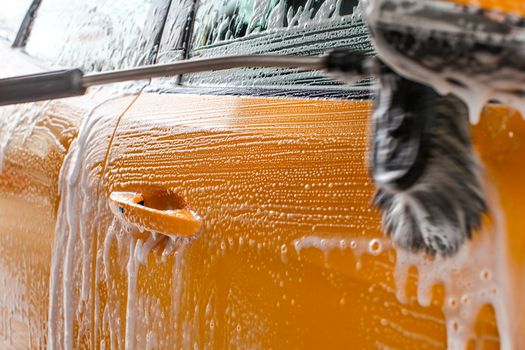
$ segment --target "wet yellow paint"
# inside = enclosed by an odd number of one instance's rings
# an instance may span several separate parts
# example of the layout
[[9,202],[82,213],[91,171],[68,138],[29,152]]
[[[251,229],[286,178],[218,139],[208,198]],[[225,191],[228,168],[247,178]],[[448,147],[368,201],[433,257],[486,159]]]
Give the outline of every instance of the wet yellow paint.
[[[185,334],[199,346],[261,345],[266,348],[294,346],[302,348],[374,348],[382,344],[397,348],[444,348],[447,342],[441,307],[443,291],[436,285],[432,306],[419,306],[416,300],[417,273],[410,279],[407,292],[410,302],[405,305],[396,300],[392,270],[395,260],[395,252],[387,247],[379,256],[368,254],[358,255],[342,240],[352,238],[361,249],[373,238],[382,238],[378,217],[370,202],[373,191],[366,164],[367,136],[370,104],[366,102],[241,98],[232,97],[168,96],[146,95],[140,97],[121,122],[112,146],[104,186],[108,192],[118,190],[148,191],[149,186],[166,188],[183,198],[188,208],[195,210],[203,219],[206,231],[183,252],[184,265],[176,271],[181,275],[181,293],[177,316],[173,316],[173,260],[160,264],[151,256],[148,267],[139,269],[139,289],[146,299],[160,299],[164,316],[160,321],[180,326],[164,338],[169,346],[183,346]],[[492,128],[507,119],[508,110],[491,106],[473,133],[490,177],[498,178],[507,172],[493,163],[492,141],[514,132],[516,137],[525,136],[521,119],[496,131]],[[472,343],[487,349],[498,347],[497,331],[492,308],[486,306],[480,313],[476,327],[477,340]],[[295,250],[294,242],[306,237],[324,238],[326,247]],[[517,213],[506,215],[507,227],[514,225]],[[505,152],[506,159],[519,159],[521,152]],[[514,200],[503,193],[500,201],[507,203]],[[509,230],[507,234],[520,238],[519,231]],[[123,287],[126,282],[124,273],[118,280]],[[127,294],[122,291],[121,306]],[[496,180],[497,186],[506,186]]]
[[472,5],[479,6],[486,9],[497,10],[518,15],[525,16],[525,3],[521,0],[447,0],[449,1],[467,5]]
[[[416,300],[417,270],[412,273],[407,287],[408,305],[396,300],[392,270],[396,255],[384,239],[382,254],[356,254],[348,239],[353,239],[359,249],[365,249],[371,238],[382,238],[378,215],[369,202],[374,189],[368,176],[366,157],[370,104],[366,102],[195,96],[146,94],[140,97],[121,120],[110,145],[103,142],[90,146],[108,160],[101,175],[100,196],[121,190],[161,194],[177,206],[191,208],[201,216],[206,230],[179,255],[174,252],[163,262],[160,257],[165,240],[148,255],[149,264],[138,268],[137,302],[135,308],[139,349],[149,331],[163,339],[162,349],[182,346],[245,347],[260,345],[265,348],[374,348],[382,344],[399,348],[444,348],[446,336],[442,312],[443,289],[436,285],[431,307],[421,307]],[[45,339],[47,333],[48,283],[60,167],[79,122],[63,116],[69,112],[58,105],[45,114],[29,138],[16,137],[7,155],[5,170],[0,177],[1,198],[2,281],[13,289],[4,296],[0,307],[4,320],[12,320],[17,344],[29,344],[29,337]],[[517,112],[502,106],[488,106],[479,125],[473,126],[473,136],[488,175],[496,188],[504,212],[510,262],[509,271],[519,286],[524,257],[522,208],[524,168],[521,160],[525,150],[525,123]],[[85,263],[102,276],[89,292],[98,300],[76,315],[77,347],[100,347],[102,341],[111,342],[110,328],[119,339],[124,339],[128,291],[127,254],[114,239],[110,245],[109,278],[94,265],[104,266],[101,255],[108,228],[88,233],[97,237],[97,256]],[[488,349],[498,347],[497,331],[492,309],[486,306],[480,314],[476,327],[477,343]],[[295,241],[309,236],[325,240],[325,246],[296,248]],[[150,233],[131,234],[119,228],[124,244],[149,237]],[[122,103],[104,111],[114,126]],[[102,321],[105,312],[112,313],[120,322],[114,327]],[[110,223],[114,215],[104,206],[101,214]],[[112,128],[97,130],[111,140]],[[80,271],[75,270],[72,280],[80,279]],[[524,307],[516,303],[516,311]]]

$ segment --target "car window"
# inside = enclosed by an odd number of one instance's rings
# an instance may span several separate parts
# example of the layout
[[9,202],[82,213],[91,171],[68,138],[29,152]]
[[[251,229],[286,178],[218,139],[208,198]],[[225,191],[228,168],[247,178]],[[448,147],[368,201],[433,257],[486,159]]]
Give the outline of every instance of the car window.
[[195,4],[195,0],[173,0],[171,3],[168,15],[166,20],[159,51],[158,57],[158,61],[162,63],[181,59],[185,58],[189,36],[191,30]]
[[71,67],[79,67],[87,71],[96,71],[130,67],[145,64],[152,62],[168,8],[168,0],[93,0],[89,1],[81,0],[43,0],[39,9],[26,45],[26,51],[31,55],[44,60],[52,65]]
[[[212,57],[236,54],[261,54],[318,55],[334,48],[349,48],[373,55],[373,49],[370,43],[367,30],[361,16],[359,0],[229,0],[222,2],[211,0],[198,0],[189,51],[189,57]],[[340,83],[330,79],[320,73],[283,69],[257,69],[241,69],[186,75],[181,82],[186,85],[200,86],[221,85],[251,87],[299,86],[303,88],[312,87],[331,87],[341,88]],[[363,84],[347,88],[367,93],[370,86],[366,81]]]
[[336,1],[312,0],[228,0],[223,3],[209,0],[201,2],[197,13],[194,34],[192,42],[194,49],[211,45],[221,42],[244,37],[270,30],[280,30],[312,26],[331,19],[352,15],[354,7],[358,5],[358,0]]
[[13,41],[24,18],[24,17],[32,2],[32,0],[0,0],[0,37],[8,39],[9,41]]

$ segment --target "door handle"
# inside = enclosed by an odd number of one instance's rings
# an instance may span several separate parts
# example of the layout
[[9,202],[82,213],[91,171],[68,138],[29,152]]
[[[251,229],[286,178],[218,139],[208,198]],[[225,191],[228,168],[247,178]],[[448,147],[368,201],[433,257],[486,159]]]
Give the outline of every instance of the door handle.
[[197,235],[200,231],[202,227],[202,223],[198,215],[190,210],[186,209],[168,209],[164,210],[146,206],[143,195],[133,192],[112,192],[110,195],[110,207],[113,213],[129,224],[136,226],[141,230],[145,230],[175,237],[189,237]]

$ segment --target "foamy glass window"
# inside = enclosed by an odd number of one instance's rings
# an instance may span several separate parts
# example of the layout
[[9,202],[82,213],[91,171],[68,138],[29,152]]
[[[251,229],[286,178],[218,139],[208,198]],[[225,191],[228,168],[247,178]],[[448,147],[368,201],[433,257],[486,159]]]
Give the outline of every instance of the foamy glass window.
[[53,65],[72,67],[80,67],[87,71],[95,71],[129,67],[145,64],[151,61],[155,44],[158,39],[167,8],[167,1],[149,0],[94,0],[90,1],[80,0],[43,0],[36,17],[33,28],[25,50],[30,54],[46,61]]
[[201,0],[197,9],[194,28],[193,49],[219,42],[252,35],[272,29],[283,29],[312,24],[352,14],[352,13],[359,0],[228,0],[224,2],[211,0]]
[[[197,4],[195,18],[188,55],[192,58],[201,57],[215,57],[229,55],[269,54],[284,55],[321,55],[336,48],[347,48],[367,54],[373,54],[373,49],[369,39],[367,27],[363,20],[359,0],[228,0],[224,1],[200,0]],[[182,84],[196,86],[217,87],[224,86],[244,88],[283,88],[317,89],[322,88],[325,92],[328,88],[352,90],[351,94],[360,98],[368,96],[371,84],[344,86],[322,73],[278,68],[246,68],[184,75],[181,80]]]

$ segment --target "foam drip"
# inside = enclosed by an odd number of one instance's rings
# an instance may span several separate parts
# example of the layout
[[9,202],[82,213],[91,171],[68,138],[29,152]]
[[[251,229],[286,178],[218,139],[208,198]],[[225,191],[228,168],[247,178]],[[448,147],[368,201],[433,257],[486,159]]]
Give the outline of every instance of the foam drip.
[[[97,208],[96,201],[92,199],[91,192],[96,185],[90,182],[84,171],[84,167],[89,168],[88,162],[90,158],[87,149],[89,142],[95,142],[96,136],[90,132],[95,124],[101,121],[101,116],[94,113],[95,108],[91,114],[85,119],[81,126],[78,139],[74,140],[66,157],[60,174],[59,185],[59,191],[62,197],[58,214],[50,283],[49,330],[49,345],[50,349],[60,348],[73,349],[73,325],[75,306],[76,302],[73,295],[76,288],[73,274],[75,265],[79,262],[74,259],[77,253],[77,243],[81,242],[82,269],[81,299],[86,300],[88,291],[89,267],[92,260],[92,253],[89,248],[92,245],[87,242],[86,232],[92,231],[92,226],[88,224],[97,220],[86,220],[86,218],[94,219],[92,210]],[[63,334],[59,331],[61,324],[60,315],[63,315]]]
[[142,242],[139,240],[130,239],[129,244],[129,258],[127,267],[128,281],[126,316],[125,341],[125,348],[129,350],[135,349],[135,340],[136,342],[135,327],[136,321],[135,317],[136,313],[137,283],[138,267],[137,255],[139,255],[140,246]]
[[[104,159],[106,148],[92,146],[105,142],[97,131],[96,125],[111,128],[114,122],[97,111],[101,105],[124,96],[115,94],[94,106],[82,122],[77,138],[72,142],[64,160],[59,176],[59,191],[61,198],[58,214],[51,269],[50,286],[48,345],[50,349],[72,349],[81,338],[90,332],[89,324],[81,323],[78,335],[74,330],[74,320],[79,315],[86,317],[96,298],[91,292],[95,258],[94,245],[97,238],[95,234],[102,223],[101,216],[104,212],[105,198],[99,195],[99,180],[100,162]],[[80,281],[76,276],[80,270]]]
[[406,295],[406,285],[410,268],[415,267],[418,273],[417,292],[417,300],[420,305],[429,306],[432,299],[432,288],[436,285],[443,285],[445,292],[445,298],[442,307],[447,329],[447,343],[449,349],[465,349],[469,341],[476,338],[474,327],[479,312],[486,305],[490,305],[494,308],[500,339],[500,349],[514,349],[517,343],[517,334],[513,334],[511,325],[517,324],[519,318],[512,310],[513,298],[512,291],[515,287],[511,278],[506,245],[504,217],[496,198],[495,190],[489,188],[489,201],[492,224],[485,226],[483,230],[475,235],[474,239],[465,244],[456,255],[450,258],[437,257],[431,258],[422,254],[412,254],[398,249],[394,274],[396,286],[396,295],[399,301],[404,303],[408,302]]
[[[514,316],[512,308],[512,291],[514,287],[510,278],[505,239],[503,216],[494,198],[491,202],[492,225],[488,225],[460,250],[457,255],[451,258],[437,257],[433,258],[423,254],[415,254],[398,250],[394,271],[395,290],[397,299],[402,303],[409,303],[406,293],[409,270],[414,267],[418,272],[417,293],[417,302],[423,306],[430,306],[432,301],[433,286],[442,285],[445,291],[445,298],[442,307],[447,330],[447,343],[449,349],[465,349],[469,341],[476,338],[474,331],[475,322],[480,311],[485,305],[490,305],[494,308],[499,332],[501,349],[514,349],[517,334],[512,334],[511,326],[519,321],[519,316]],[[355,254],[357,261],[356,266],[360,267],[360,258],[364,255],[378,255],[384,250],[393,248],[389,240],[383,239],[349,238],[326,238],[315,236],[308,236],[294,240],[295,251],[299,254],[305,249],[314,248],[323,252],[326,261],[329,253],[335,250],[350,250]]]
[[360,268],[360,260],[363,255],[367,255],[376,256],[380,254],[385,250],[391,249],[392,247],[390,240],[376,238],[370,239],[359,237],[355,237],[351,238],[347,237],[332,237],[328,238],[317,236],[304,236],[293,241],[293,245],[297,254],[300,255],[304,249],[314,248],[323,252],[325,261],[327,261],[329,253],[335,250],[351,250],[354,254],[357,261],[356,266]]
[[[122,268],[121,272],[126,278],[126,304],[125,331],[121,335],[120,330],[119,298],[118,294],[110,293],[103,314],[103,320],[96,320],[96,328],[100,327],[100,322],[103,322],[103,328],[109,329],[111,344],[112,348],[125,346],[126,349],[155,348],[162,348],[169,337],[159,338],[162,331],[158,329],[163,323],[164,316],[161,312],[157,299],[138,291],[138,285],[141,274],[141,267],[148,267],[148,260],[151,256],[155,257],[156,264],[165,264],[169,256],[173,256],[173,304],[171,317],[177,320],[183,282],[181,275],[183,253],[192,239],[186,238],[176,238],[140,230],[114,216],[108,230],[101,248],[105,282],[109,287],[116,277],[115,272],[110,269],[116,263]],[[115,252],[111,249],[116,245],[118,258],[116,262],[112,259]]]

